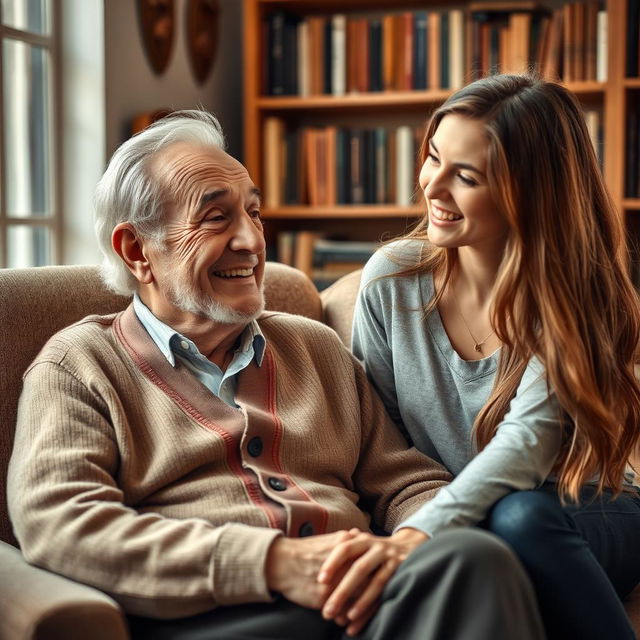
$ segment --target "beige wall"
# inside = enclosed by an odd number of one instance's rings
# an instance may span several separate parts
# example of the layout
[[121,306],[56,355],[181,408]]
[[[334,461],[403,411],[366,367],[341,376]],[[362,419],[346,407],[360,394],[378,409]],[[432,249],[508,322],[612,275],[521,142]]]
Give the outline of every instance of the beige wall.
[[227,138],[230,154],[240,157],[242,145],[242,120],[241,97],[242,87],[241,0],[220,0],[219,39],[214,66],[207,79],[201,86],[196,83],[190,69],[185,46],[185,16],[186,0],[175,0],[176,16],[173,50],[165,72],[159,76],[153,74],[143,51],[137,20],[135,0],[104,0],[105,68],[106,152],[108,158],[126,137],[131,120],[139,113],[162,108],[170,109],[203,107],[215,113],[219,117]]

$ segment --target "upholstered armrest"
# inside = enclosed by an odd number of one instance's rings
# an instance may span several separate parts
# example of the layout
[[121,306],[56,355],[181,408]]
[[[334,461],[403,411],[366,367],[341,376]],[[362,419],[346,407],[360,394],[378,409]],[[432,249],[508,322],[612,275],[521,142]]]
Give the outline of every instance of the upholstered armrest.
[[53,640],[89,638],[93,640],[127,640],[129,636],[122,611],[111,598],[95,589],[27,564],[18,549],[0,541],[0,638],[14,638],[22,640]]

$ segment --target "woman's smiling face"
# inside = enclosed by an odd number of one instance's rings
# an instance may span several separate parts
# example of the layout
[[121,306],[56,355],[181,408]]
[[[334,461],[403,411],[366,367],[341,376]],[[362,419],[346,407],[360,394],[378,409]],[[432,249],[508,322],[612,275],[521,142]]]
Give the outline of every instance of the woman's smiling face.
[[450,114],[443,117],[429,143],[428,155],[420,173],[419,182],[427,202],[429,219],[428,232],[429,240],[436,246],[451,248],[470,246],[480,249],[502,250],[508,234],[508,223],[498,211],[490,193],[486,175],[487,160],[489,144],[485,128],[484,121],[455,114]]

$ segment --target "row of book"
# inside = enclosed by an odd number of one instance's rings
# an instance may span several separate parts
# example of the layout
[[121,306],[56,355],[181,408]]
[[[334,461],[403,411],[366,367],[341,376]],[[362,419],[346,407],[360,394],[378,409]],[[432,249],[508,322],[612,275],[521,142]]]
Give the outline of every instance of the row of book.
[[322,290],[344,275],[362,267],[380,245],[376,242],[356,241],[333,239],[326,239],[316,232],[305,231],[280,231],[277,236],[277,261],[299,268],[312,279],[318,290]]
[[628,198],[640,198],[640,91],[631,91],[629,95],[627,114],[626,160],[625,195]]
[[424,129],[405,125],[392,129],[382,127],[370,128],[350,128],[333,126],[286,129],[283,119],[269,116],[265,121],[263,131],[265,207],[276,208],[282,205],[305,204],[317,206],[376,204],[391,204],[410,207],[416,197],[419,149]]
[[640,76],[640,0],[628,0],[627,37],[627,42],[626,73],[627,77],[636,77]]
[[599,0],[590,0],[582,2],[570,2],[552,11],[541,7],[535,2],[482,2],[470,4],[472,53],[471,68],[475,78],[501,71],[520,71],[532,68],[538,70],[545,78],[560,79],[566,82],[585,81],[607,81],[607,49],[608,15]]
[[328,16],[311,16],[301,19],[281,11],[275,12],[266,17],[264,88],[267,95],[307,95],[326,94],[339,96],[354,93],[435,88],[458,88],[464,84],[464,12],[460,9],[438,12],[407,12],[368,17],[348,17],[343,14]]
[[340,95],[368,92],[459,88],[469,79],[495,72],[521,72],[535,67],[546,77],[568,81],[592,80],[606,81],[607,13],[599,0],[568,3],[552,11],[533,1],[496,0],[469,3],[466,10],[460,9],[404,12],[362,17],[341,14],[300,17],[280,10],[267,14],[263,24],[263,92],[268,95]]

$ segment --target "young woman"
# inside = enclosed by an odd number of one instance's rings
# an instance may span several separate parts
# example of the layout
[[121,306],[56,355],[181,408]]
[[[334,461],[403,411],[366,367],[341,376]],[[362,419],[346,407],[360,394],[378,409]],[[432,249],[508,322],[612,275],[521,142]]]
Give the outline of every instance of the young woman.
[[[432,115],[423,144],[420,183],[427,205],[426,217],[412,233],[380,250],[366,266],[354,320],[353,351],[363,362],[393,419],[419,449],[443,463],[456,476],[453,482],[401,526],[422,530],[428,539],[453,527],[479,525],[502,537],[516,552],[531,577],[550,639],[635,638],[620,601],[640,580],[640,496],[627,466],[640,438],[640,388],[633,372],[640,336],[640,306],[627,272],[623,223],[607,193],[578,101],[562,86],[526,76],[503,75],[482,79],[458,91]],[[348,555],[362,554],[361,567],[351,570],[330,599],[330,610],[341,610],[343,623],[370,603],[375,590],[364,587],[370,575],[382,574],[385,560],[372,552],[363,534],[333,551],[321,578],[328,581]],[[344,604],[359,589],[366,591],[358,606]]]

